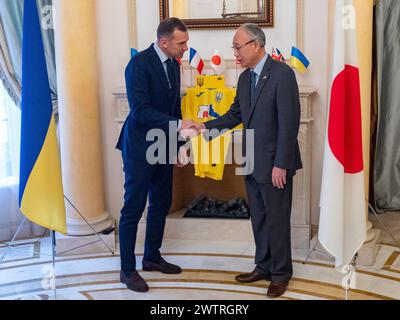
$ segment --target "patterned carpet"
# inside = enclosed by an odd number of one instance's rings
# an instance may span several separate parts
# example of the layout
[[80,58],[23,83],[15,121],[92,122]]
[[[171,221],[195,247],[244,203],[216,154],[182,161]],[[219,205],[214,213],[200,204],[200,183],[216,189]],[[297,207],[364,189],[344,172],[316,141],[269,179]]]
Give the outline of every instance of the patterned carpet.
[[[234,276],[239,273],[251,271],[254,267],[254,246],[247,242],[234,242],[214,241],[204,242],[168,240],[164,241],[163,256],[169,261],[179,265],[184,269],[182,274],[170,276],[155,272],[140,272],[150,286],[150,292],[143,294],[132,292],[119,282],[119,256],[105,253],[78,254],[56,258],[55,278],[56,290],[54,288],[53,266],[51,257],[44,254],[51,252],[48,238],[39,243],[27,242],[18,245],[18,250],[9,251],[4,248],[0,249],[0,258],[7,251],[7,255],[0,266],[0,299],[25,299],[29,300],[40,299],[95,300],[135,299],[156,300],[267,300],[266,294],[268,282],[262,281],[251,284],[242,284],[235,281]],[[345,291],[342,285],[345,276],[334,269],[332,262],[322,254],[315,251],[307,264],[302,264],[308,252],[298,250],[294,252],[294,277],[290,284],[288,291],[281,299],[286,300],[336,300],[345,298]],[[387,245],[381,245],[375,266],[368,268],[358,267],[351,277],[352,283],[348,299],[358,300],[362,299],[385,300],[400,299],[400,250]],[[141,255],[138,254],[138,266],[141,266]],[[142,246],[138,246],[137,251],[143,252]]]

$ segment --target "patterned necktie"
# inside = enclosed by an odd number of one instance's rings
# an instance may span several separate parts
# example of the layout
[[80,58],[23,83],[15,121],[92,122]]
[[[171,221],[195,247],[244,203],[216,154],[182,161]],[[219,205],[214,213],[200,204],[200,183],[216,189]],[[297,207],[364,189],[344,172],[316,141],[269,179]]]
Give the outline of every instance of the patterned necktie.
[[170,88],[171,89],[176,89],[176,81],[175,72],[172,59],[168,59],[166,62],[167,64],[167,71]]

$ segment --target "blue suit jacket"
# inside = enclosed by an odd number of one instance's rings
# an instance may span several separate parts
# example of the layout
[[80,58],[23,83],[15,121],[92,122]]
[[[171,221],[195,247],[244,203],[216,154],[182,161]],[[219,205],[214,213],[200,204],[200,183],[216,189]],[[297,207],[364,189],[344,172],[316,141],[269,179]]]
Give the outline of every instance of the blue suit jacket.
[[174,59],[174,63],[177,86],[176,92],[171,92],[166,74],[160,59],[152,45],[149,48],[139,53],[132,58],[127,67],[125,73],[127,94],[130,108],[130,112],[125,122],[117,145],[117,149],[121,150],[124,157],[128,158],[145,159],[147,148],[155,142],[146,141],[146,136],[149,130],[157,128],[163,130],[168,136],[169,128],[169,122],[174,121],[178,122],[182,117],[181,113],[180,92],[180,72],[179,63]]

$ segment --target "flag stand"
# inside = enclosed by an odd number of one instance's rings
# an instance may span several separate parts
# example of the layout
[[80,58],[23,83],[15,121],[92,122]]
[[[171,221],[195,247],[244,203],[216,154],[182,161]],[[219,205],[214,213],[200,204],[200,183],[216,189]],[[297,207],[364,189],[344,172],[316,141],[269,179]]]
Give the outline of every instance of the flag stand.
[[[310,259],[313,252],[316,251],[316,248],[319,242],[318,237],[317,238],[313,246],[309,251],[308,254],[305,259],[302,263],[304,265],[306,265],[309,259]],[[326,254],[321,253],[324,255]]]
[[351,282],[353,273],[356,269],[356,260],[358,256],[357,252],[353,257],[351,265],[352,266],[351,269],[348,265],[347,269],[347,273],[346,274],[347,280],[344,287],[343,285],[345,292],[345,300],[348,301],[349,299],[349,295],[352,282],[351,284]]
[[[393,234],[388,228],[381,218],[379,216],[376,211],[370,203],[368,201],[368,206],[378,220],[381,225],[382,225],[384,229],[390,236],[398,249],[400,249],[400,244],[396,239]],[[302,264],[304,265],[307,264],[307,263],[319,242],[318,239],[318,237],[313,246],[310,250],[306,258],[305,259]]]
[[[400,250],[400,245],[399,243],[383,221],[379,216],[376,211],[370,203],[368,201],[368,206],[370,210],[371,210],[385,230],[390,236],[394,242],[396,247]],[[347,277],[347,283],[345,289],[345,300],[348,300],[351,284],[351,278],[353,271],[350,267],[346,275]],[[357,266],[356,264],[356,260],[358,256],[358,253],[356,253],[353,258],[351,264],[355,271],[357,269],[355,268],[364,269],[374,269],[378,267],[377,265],[368,266]],[[314,245],[313,245],[304,261],[301,264],[306,265],[312,254],[316,249],[316,245],[317,246],[319,242],[318,238],[317,238]],[[379,266],[379,268],[382,268],[387,266]]]
[[94,228],[83,216],[73,203],[64,195],[64,197],[67,201],[81,218],[90,228],[93,232],[99,239],[90,243],[83,245],[61,252],[57,254],[56,249],[56,232],[53,230],[47,229],[42,236],[38,238],[39,239],[33,243],[40,242],[44,238],[48,231],[50,231],[52,250],[51,254],[28,250],[16,248],[15,241],[24,224],[28,219],[24,216],[10,242],[1,242],[0,240],[0,245],[4,245],[7,249],[0,259],[0,265],[3,263],[4,259],[11,250],[27,252],[34,254],[50,257],[52,258],[52,266],[53,270],[52,274],[54,286],[54,296],[56,301],[57,299],[56,272],[56,257],[60,256],[72,251],[85,247],[101,241],[112,255],[115,255],[115,252],[109,247],[105,241],[101,236]]
[[400,243],[397,241],[392,232],[389,231],[389,230],[383,221],[379,216],[375,209],[373,207],[369,202],[368,205],[368,206],[378,220],[381,225],[382,225],[385,230],[390,236],[397,247],[398,248],[400,249]]
[[67,201],[86,224],[88,226],[89,226],[93,233],[92,235],[96,235],[99,239],[93,242],[71,249],[62,252],[57,255],[61,255],[71,251],[73,251],[80,248],[85,247],[98,242],[102,242],[110,252],[113,255],[115,255],[115,252],[109,247],[105,241],[101,236],[99,232],[97,232],[94,228],[84,217],[81,213],[71,201],[64,195],[64,197]]

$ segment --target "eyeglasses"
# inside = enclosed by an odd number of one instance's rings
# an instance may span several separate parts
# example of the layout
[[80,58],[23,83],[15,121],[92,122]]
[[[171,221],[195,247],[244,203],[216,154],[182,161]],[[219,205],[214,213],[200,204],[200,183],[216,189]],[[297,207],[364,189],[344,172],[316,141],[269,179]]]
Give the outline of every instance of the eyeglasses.
[[244,47],[249,44],[256,41],[257,40],[252,39],[254,40],[251,40],[240,46],[239,45],[235,45],[231,47],[234,52],[237,52]]

